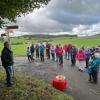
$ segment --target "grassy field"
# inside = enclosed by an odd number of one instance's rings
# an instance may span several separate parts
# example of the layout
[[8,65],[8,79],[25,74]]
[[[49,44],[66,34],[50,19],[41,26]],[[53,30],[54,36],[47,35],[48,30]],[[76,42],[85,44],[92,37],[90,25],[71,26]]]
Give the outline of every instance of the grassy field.
[[55,39],[51,42],[54,44],[60,44],[58,43],[63,44],[61,45],[68,43],[66,44],[70,43],[78,47],[84,46],[83,45],[87,47],[88,46],[89,47],[97,45],[99,45],[100,43],[99,39],[91,38],[57,38],[59,39]]
[[0,71],[0,100],[74,100],[71,97],[66,94],[55,89],[49,84],[45,83],[44,81],[40,80],[37,79],[32,77],[31,75],[19,73],[16,73],[16,81],[15,79],[16,84],[11,88],[8,88],[4,85],[5,81],[4,83],[5,77],[5,73],[2,71]]
[[[100,45],[100,35],[93,37],[86,38],[88,37],[83,38],[69,37],[70,38],[66,37],[56,38],[49,39],[35,38],[31,37],[33,38],[26,37],[12,38],[11,37],[12,49],[14,51],[14,55],[19,56],[26,56],[26,48],[32,44],[33,43],[34,44],[40,41],[45,42],[45,41],[49,41],[49,43],[56,45],[57,44],[61,44],[62,45],[70,43],[76,46],[76,47],[80,47],[84,45],[86,47],[90,47],[98,45]],[[3,45],[4,44],[0,43],[0,52],[2,49]],[[17,44],[18,43],[20,44]]]

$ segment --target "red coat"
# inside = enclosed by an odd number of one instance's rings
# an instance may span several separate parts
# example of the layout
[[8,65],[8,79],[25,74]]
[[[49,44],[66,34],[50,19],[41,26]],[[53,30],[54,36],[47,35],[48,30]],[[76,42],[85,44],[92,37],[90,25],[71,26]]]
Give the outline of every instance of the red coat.
[[64,49],[66,53],[68,50],[68,45],[64,45],[63,49]]
[[72,48],[72,45],[70,43],[67,48],[68,48],[68,52],[70,52]]
[[50,45],[48,44],[46,44],[46,49],[50,49]]
[[84,61],[86,58],[84,52],[81,50],[77,52],[76,58],[80,61]]
[[60,48],[58,50],[58,56],[63,56],[63,50],[64,49]]
[[55,53],[58,54],[59,48],[55,48]]

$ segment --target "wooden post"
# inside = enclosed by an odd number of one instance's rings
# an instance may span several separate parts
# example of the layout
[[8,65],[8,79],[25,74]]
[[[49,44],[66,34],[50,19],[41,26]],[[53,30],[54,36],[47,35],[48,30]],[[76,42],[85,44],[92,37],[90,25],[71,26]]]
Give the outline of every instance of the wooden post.
[[11,50],[11,43],[10,38],[9,31],[10,30],[6,29],[6,37],[9,44]]
[[6,26],[6,32],[7,38],[11,49],[11,44],[10,35],[9,34],[11,30],[12,32],[12,29],[18,29],[18,26],[16,25],[12,26]]

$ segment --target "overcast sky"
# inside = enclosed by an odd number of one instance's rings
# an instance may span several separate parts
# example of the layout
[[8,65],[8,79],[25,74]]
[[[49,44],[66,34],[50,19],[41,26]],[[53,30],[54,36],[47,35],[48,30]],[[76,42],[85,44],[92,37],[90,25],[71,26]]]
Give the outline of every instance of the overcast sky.
[[83,35],[85,34],[92,35],[90,34],[100,33],[100,0],[51,0],[47,6],[38,10],[34,11],[34,12],[29,14],[25,16],[23,16],[19,18],[17,18],[17,23],[19,26],[20,27],[19,30],[20,31],[32,33],[46,33],[64,34],[62,33],[79,34]]

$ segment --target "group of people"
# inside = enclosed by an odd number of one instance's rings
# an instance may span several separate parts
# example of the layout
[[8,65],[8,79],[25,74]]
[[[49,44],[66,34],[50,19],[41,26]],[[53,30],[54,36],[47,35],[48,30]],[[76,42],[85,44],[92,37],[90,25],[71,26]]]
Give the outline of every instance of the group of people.
[[[40,58],[39,57],[42,59],[40,60],[44,62],[44,53],[45,49],[44,45],[40,44],[42,45],[35,44],[37,45],[35,47],[33,44],[29,47],[27,47],[27,55],[29,62],[30,62],[34,61],[34,57],[35,53],[36,53],[36,58]],[[35,51],[36,51],[36,52],[35,52]]]
[[[30,61],[34,60],[35,57],[33,56],[35,53],[36,50],[36,58],[40,58],[42,62],[43,61],[44,63],[44,58],[45,54],[47,59],[52,59],[52,60],[57,62],[60,66],[63,66],[63,60],[65,59],[70,60],[72,66],[75,66],[76,64],[76,60],[78,63],[78,67],[79,65],[78,69],[79,71],[83,71],[88,70],[88,73],[90,69],[91,71],[92,69],[91,74],[89,72],[89,80],[91,83],[92,79],[93,79],[96,84],[97,82],[97,78],[99,70],[100,60],[100,46],[91,47],[91,48],[86,47],[86,49],[83,45],[81,48],[76,48],[74,45],[70,44],[66,44],[62,46],[60,45],[62,44],[55,45],[57,46],[48,43],[47,41],[46,44],[41,44],[43,43],[34,45],[32,44],[29,48],[28,46],[27,52],[28,60],[30,56],[30,59],[32,59],[28,61],[30,62]],[[97,59],[97,63],[95,62]],[[91,65],[91,69],[90,67]]]
[[[57,64],[61,65],[59,66],[63,66],[63,59],[66,59],[66,63],[68,59],[70,61],[72,66],[75,66],[76,64],[76,60],[78,61],[79,65],[79,71],[84,71],[85,68],[89,74],[89,82],[92,82],[97,83],[98,81],[98,77],[100,62],[100,46],[98,46],[90,48],[85,48],[83,45],[83,47],[79,49],[74,46],[75,45],[70,44],[66,44],[63,46],[59,45],[61,44],[55,46],[51,44],[49,44],[48,41],[45,45],[42,43],[34,45],[33,44],[29,47],[27,47],[27,55],[29,62],[34,61],[37,57],[38,59],[40,58],[43,63],[46,60],[44,58],[45,54],[47,59],[52,59],[52,60],[57,62]],[[6,85],[9,87],[11,87],[13,83],[12,84],[13,68],[13,63],[14,65],[13,57],[13,53],[11,49],[10,48],[9,42],[5,42],[4,45],[4,47],[1,53],[1,59],[2,65],[4,68],[6,72],[6,81],[7,81]],[[35,56],[36,53],[36,58]]]

